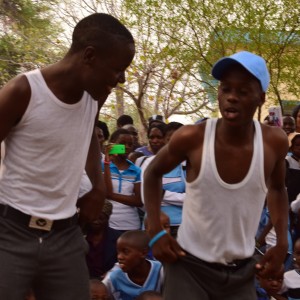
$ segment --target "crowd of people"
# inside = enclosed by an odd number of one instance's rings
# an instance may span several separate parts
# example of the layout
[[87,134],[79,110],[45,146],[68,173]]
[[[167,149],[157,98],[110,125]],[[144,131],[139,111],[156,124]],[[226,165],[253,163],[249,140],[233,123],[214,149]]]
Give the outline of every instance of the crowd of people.
[[218,100],[221,118],[203,118],[191,125],[165,121],[163,116],[153,115],[148,119],[147,144],[141,143],[141,134],[136,127],[131,116],[122,114],[117,120],[115,129],[111,134],[105,122],[98,120],[99,110],[114,86],[125,81],[125,71],[134,57],[134,41],[130,32],[116,19],[106,14],[96,13],[81,20],[75,27],[71,48],[65,57],[56,64],[18,76],[7,84],[0,92],[0,141],[4,141],[5,151],[1,151],[0,207],[0,299],[13,300],[33,299],[42,300],[109,300],[170,300],[300,299],[300,104],[295,108],[293,114],[283,116],[281,128],[277,128],[280,123],[265,119],[266,124],[253,120],[256,109],[264,104],[270,78],[266,63],[263,58],[247,51],[242,51],[220,59],[212,67],[212,76],[219,81]]

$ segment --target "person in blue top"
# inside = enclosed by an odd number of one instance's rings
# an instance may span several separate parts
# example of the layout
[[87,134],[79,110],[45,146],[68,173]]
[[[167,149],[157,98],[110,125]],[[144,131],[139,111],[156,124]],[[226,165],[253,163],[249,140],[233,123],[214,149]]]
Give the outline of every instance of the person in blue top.
[[125,154],[109,154],[112,145],[109,145],[106,150],[105,159],[102,163],[102,166],[104,170],[104,178],[106,186],[106,197],[113,205],[113,210],[110,218],[109,225],[112,228],[120,231],[120,234],[128,230],[135,230],[140,229],[141,224],[137,208],[138,207],[142,206],[140,190],[140,168],[136,166],[130,161],[127,159],[128,155],[132,150],[133,144],[133,138],[129,131],[125,129],[117,129],[110,137],[110,143],[125,145]]
[[148,246],[149,238],[146,232],[138,230],[133,231],[129,231],[121,235],[117,241],[118,263],[106,276],[103,281],[110,295],[116,300],[133,300],[143,292],[146,291],[154,291],[161,292],[162,286],[163,269],[160,262],[146,259],[149,248]]

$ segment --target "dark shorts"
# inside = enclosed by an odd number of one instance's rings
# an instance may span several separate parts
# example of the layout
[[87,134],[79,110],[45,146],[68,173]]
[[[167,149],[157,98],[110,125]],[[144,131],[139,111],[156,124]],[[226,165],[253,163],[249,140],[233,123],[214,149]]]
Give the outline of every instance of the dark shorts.
[[205,262],[187,253],[185,257],[179,259],[176,263],[164,265],[165,274],[164,295],[164,300],[180,300],[184,299],[193,300],[199,299],[204,300],[256,300],[256,295],[254,282],[255,274],[255,268],[256,260],[252,258],[237,262],[237,266],[224,266],[220,264],[213,264]]

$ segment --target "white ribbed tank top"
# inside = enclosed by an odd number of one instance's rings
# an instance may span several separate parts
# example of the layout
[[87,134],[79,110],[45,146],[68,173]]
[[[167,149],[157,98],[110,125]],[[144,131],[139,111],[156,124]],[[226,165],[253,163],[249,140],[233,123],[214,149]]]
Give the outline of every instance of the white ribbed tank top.
[[75,104],[70,105],[62,102],[52,93],[45,82],[40,70],[35,70],[25,74],[31,87],[31,98],[28,106],[20,122],[11,131],[5,140],[5,154],[1,168],[0,183],[0,203],[7,204],[25,213],[54,220],[67,218],[75,214],[80,182],[85,165],[97,110],[97,102],[88,93],[84,92],[82,99]]
[[255,236],[260,218],[267,191],[264,175],[264,157],[261,127],[258,121],[254,121],[255,126],[254,143],[252,161],[247,174],[241,182],[234,184],[229,184],[223,181],[218,173],[215,160],[215,135],[217,119],[208,119],[206,124],[201,166],[198,177],[192,182],[186,184],[186,197],[183,209],[183,216],[181,225],[178,234],[178,239],[179,243],[186,251],[199,258],[208,262],[229,263],[236,259],[241,259],[249,257],[253,254],[255,245]]

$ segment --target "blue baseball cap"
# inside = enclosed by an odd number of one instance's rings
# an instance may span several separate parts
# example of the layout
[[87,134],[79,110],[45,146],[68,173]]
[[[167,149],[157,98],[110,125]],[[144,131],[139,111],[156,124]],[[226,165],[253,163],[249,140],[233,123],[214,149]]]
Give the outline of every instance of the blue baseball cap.
[[230,56],[222,58],[215,63],[212,69],[212,74],[215,79],[220,80],[224,72],[232,65],[238,63],[260,81],[263,91],[266,92],[268,88],[270,81],[270,76],[267,68],[266,61],[261,57],[247,51],[241,51]]

